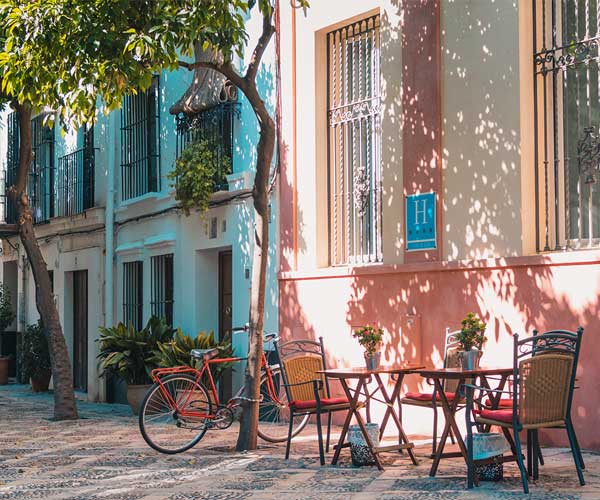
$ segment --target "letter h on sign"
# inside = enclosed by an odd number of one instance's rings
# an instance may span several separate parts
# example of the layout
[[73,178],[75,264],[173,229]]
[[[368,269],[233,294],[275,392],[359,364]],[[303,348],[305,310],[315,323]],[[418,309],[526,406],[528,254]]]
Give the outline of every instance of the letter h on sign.
[[408,251],[414,251],[432,249],[436,249],[436,213],[435,192],[421,194],[409,195],[406,198],[406,238]]

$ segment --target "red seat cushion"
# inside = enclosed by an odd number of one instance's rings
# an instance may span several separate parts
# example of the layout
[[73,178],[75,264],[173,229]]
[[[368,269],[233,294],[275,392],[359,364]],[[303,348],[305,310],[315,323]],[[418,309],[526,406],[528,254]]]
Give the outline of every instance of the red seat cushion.
[[494,420],[505,423],[512,423],[512,410],[492,410],[485,409],[481,410],[477,410],[475,411],[480,417],[485,419]]
[[[294,401],[290,404],[297,409],[311,409],[316,408],[317,405],[316,400],[304,400],[300,401]],[[349,400],[345,397],[339,397],[335,398],[321,398],[321,406],[327,406],[343,404],[347,404]]]
[[[498,408],[512,408],[513,404],[513,399],[511,398],[503,398],[499,400]],[[487,398],[484,403],[487,407],[492,405],[491,399]]]
[[[405,394],[405,398],[410,399],[421,401],[432,401],[432,393],[424,393],[408,392]],[[445,392],[446,398],[450,401],[454,399],[456,393],[450,392]],[[439,394],[436,393],[436,399],[439,400]]]

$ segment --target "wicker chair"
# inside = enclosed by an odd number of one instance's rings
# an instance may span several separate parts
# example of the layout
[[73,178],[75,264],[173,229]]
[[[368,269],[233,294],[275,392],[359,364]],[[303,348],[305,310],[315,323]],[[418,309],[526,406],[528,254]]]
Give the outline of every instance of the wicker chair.
[[[484,388],[466,384],[467,392],[467,442],[469,477],[469,487],[473,484],[474,475],[472,426],[485,425],[493,425],[500,426],[511,442],[520,471],[524,492],[528,494],[528,473],[525,468],[519,434],[523,430],[527,430],[528,444],[528,465],[533,464],[533,478],[538,479],[538,452],[537,431],[542,428],[566,428],[580,484],[584,486],[583,463],[571,418],[571,409],[575,378],[575,370],[580,350],[583,329],[580,327],[576,333],[565,331],[553,331],[519,340],[518,335],[514,336],[512,407],[508,409],[489,410],[484,408],[473,412],[473,390]],[[470,418],[475,414],[474,423]],[[533,453],[536,459],[532,460]]]
[[346,397],[331,397],[327,377],[317,372],[326,368],[323,340],[321,336],[318,342],[305,340],[294,340],[282,343],[274,342],[279,357],[284,385],[290,406],[290,423],[286,447],[285,460],[289,459],[294,417],[298,415],[316,415],[320,458],[321,465],[325,465],[321,415],[327,414],[328,418],[325,450],[329,451],[330,442],[332,413],[339,411],[348,411],[350,406]]
[[[441,404],[434,388],[432,393],[407,392],[401,400],[401,405],[417,406],[433,409],[433,427],[432,456],[435,455],[437,444],[438,408]],[[460,367],[460,360],[458,354],[458,349],[459,343],[456,338],[457,331],[451,331],[446,327],[443,368],[451,368]],[[458,381],[454,380],[447,380],[443,382],[444,392],[449,400],[455,397]],[[454,437],[451,431],[449,435],[452,443],[454,444]],[[460,404],[456,409],[459,411],[464,408],[464,404]],[[428,381],[432,386],[432,383]]]

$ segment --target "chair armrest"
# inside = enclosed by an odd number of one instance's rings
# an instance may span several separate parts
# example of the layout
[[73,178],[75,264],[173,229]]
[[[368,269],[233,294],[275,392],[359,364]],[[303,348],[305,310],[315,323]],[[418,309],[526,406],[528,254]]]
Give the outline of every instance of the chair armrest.
[[479,386],[471,384],[463,384],[462,383],[463,387],[468,387],[477,390],[481,390],[487,392],[502,393],[509,394],[513,395],[513,391],[508,391],[496,389],[492,389],[481,386]]
[[324,386],[322,380],[318,379],[312,379],[310,380],[309,380],[292,384],[281,384],[287,387],[291,387],[304,385],[311,384],[315,385],[315,383],[318,387],[318,389],[320,389]]

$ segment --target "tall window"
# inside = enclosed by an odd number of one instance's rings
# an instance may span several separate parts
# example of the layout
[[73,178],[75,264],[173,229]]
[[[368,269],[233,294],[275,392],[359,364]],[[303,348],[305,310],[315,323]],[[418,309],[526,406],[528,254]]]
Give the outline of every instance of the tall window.
[[160,131],[159,122],[159,77],[155,76],[149,89],[145,92],[141,92],[125,97],[121,113],[121,196],[123,200],[134,198],[150,192],[157,192],[160,188],[159,162],[160,158],[159,135]]
[[56,178],[55,195],[55,216],[68,216],[80,213],[94,206],[94,177],[95,165],[94,132],[93,127],[82,127],[78,133],[78,149],[59,158]]
[[8,190],[16,181],[19,159],[19,152],[20,136],[18,116],[16,112],[11,112],[7,118],[7,130],[8,134],[7,143],[7,147],[6,168],[3,179],[4,183],[3,191],[4,209],[4,219],[6,223],[16,223],[16,210],[12,202],[8,197]]
[[123,264],[123,321],[127,326],[131,324],[138,330],[142,329],[143,323],[143,261],[132,261]]
[[381,172],[380,81],[380,16],[376,15],[351,24],[327,34],[328,60],[328,165],[330,261],[332,265],[382,261],[382,233]]
[[54,175],[55,161],[54,154],[55,148],[54,129],[44,125],[44,116],[38,116],[32,120],[32,139],[33,161],[30,172],[29,187],[28,191],[34,216],[35,222],[45,221],[54,216]]
[[535,169],[537,249],[543,251],[572,247],[597,246],[600,242],[600,83],[599,73],[600,13],[598,0],[532,0],[534,27],[533,31],[535,80],[534,85]]
[[151,258],[151,292],[152,296],[151,307],[152,314],[160,318],[164,318],[168,324],[172,326],[173,322],[174,285],[173,272],[173,254],[167,254],[165,255],[155,256]]

